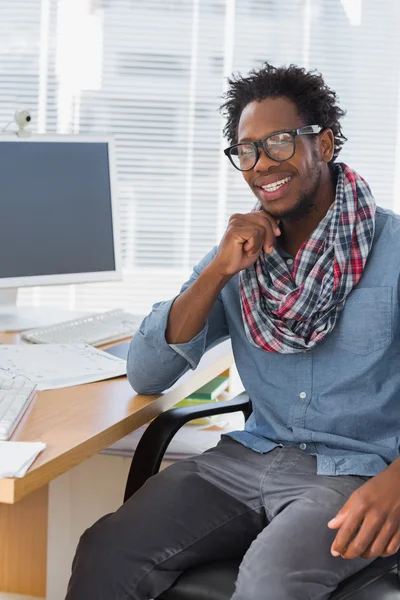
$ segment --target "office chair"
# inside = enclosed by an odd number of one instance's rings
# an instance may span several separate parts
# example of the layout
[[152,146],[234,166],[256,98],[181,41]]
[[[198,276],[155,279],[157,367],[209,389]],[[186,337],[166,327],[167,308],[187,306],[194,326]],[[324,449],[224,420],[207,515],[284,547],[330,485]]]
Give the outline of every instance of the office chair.
[[[172,438],[183,425],[193,419],[239,411],[243,412],[246,420],[251,413],[251,402],[247,395],[244,393],[229,401],[210,403],[206,405],[171,409],[163,413],[150,423],[139,443],[133,458],[126,486],[124,501],[131,497],[145,482],[148,478],[159,471],[162,459]],[[241,560],[222,561],[206,564],[184,571],[171,588],[161,594],[157,600],[229,600],[233,594],[239,567]],[[329,600],[400,600],[400,551],[395,555],[384,558],[378,558],[372,563],[340,584],[338,588],[331,594]]]

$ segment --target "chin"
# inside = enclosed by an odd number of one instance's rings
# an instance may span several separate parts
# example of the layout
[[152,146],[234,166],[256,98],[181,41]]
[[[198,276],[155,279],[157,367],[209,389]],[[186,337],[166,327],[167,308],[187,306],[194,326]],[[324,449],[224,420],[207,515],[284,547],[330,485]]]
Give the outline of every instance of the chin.
[[298,200],[294,200],[289,196],[268,202],[262,201],[259,197],[258,199],[262,205],[266,212],[267,212],[276,218],[284,219],[286,215],[290,215],[291,213],[295,211],[298,205]]

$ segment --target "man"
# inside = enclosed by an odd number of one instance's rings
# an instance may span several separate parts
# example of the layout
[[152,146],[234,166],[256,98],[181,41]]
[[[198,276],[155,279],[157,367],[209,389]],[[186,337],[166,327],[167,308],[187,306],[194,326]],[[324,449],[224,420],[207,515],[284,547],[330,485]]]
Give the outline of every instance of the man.
[[141,393],[158,393],[173,384],[188,368],[195,368],[206,349],[230,336],[239,373],[254,406],[245,430],[232,433],[207,453],[177,463],[149,480],[124,506],[92,527],[82,536],[74,563],[67,600],[146,600],[159,596],[186,568],[206,562],[244,556],[232,600],[326,600],[341,581],[368,565],[375,557],[392,555],[400,548],[400,333],[399,328],[400,216],[377,206],[366,182],[347,166],[335,162],[344,141],[339,120],[344,114],[320,75],[292,66],[279,69],[267,64],[260,70],[231,80],[223,108],[227,117],[225,132],[231,145],[225,152],[235,168],[240,169],[258,201],[253,213],[233,215],[221,243],[200,262],[176,299],[155,305],[131,343],[127,373],[134,389]]

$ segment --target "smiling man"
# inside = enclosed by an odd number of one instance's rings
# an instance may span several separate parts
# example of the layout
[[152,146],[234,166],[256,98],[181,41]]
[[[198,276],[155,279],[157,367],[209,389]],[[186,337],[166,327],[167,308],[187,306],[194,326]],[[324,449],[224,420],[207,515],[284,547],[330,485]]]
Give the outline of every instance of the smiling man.
[[244,430],[224,436],[217,447],[191,459],[180,461],[149,480],[125,505],[93,526],[82,536],[74,563],[67,600],[147,600],[158,597],[186,568],[216,560],[243,557],[233,600],[327,600],[339,583],[380,556],[392,555],[400,548],[400,320],[399,316],[400,216],[377,206],[367,183],[350,167],[335,161],[345,140],[339,122],[344,113],[338,106],[335,93],[326,86],[321,76],[294,66],[279,68],[266,64],[261,70],[231,79],[223,109],[227,119],[225,133],[231,145],[224,151],[234,167],[240,170],[258,200],[251,214],[233,214],[221,243],[202,260],[176,298],[155,305],[131,343],[127,374],[136,392],[157,394],[173,384],[188,368],[195,368],[206,349],[230,336],[239,372],[254,408]]

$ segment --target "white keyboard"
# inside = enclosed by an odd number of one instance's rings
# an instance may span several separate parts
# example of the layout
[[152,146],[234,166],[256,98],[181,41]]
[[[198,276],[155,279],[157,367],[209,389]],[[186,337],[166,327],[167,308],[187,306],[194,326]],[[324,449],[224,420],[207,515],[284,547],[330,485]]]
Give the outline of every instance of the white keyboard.
[[101,313],[95,314],[50,326],[33,329],[26,331],[21,334],[23,338],[32,343],[71,343],[84,342],[91,345],[96,346],[130,337],[136,332],[140,325],[142,319],[136,316],[119,309]]
[[10,438],[16,426],[35,395],[36,385],[25,378],[17,375],[15,376],[6,371],[0,370],[0,440],[5,441]]

